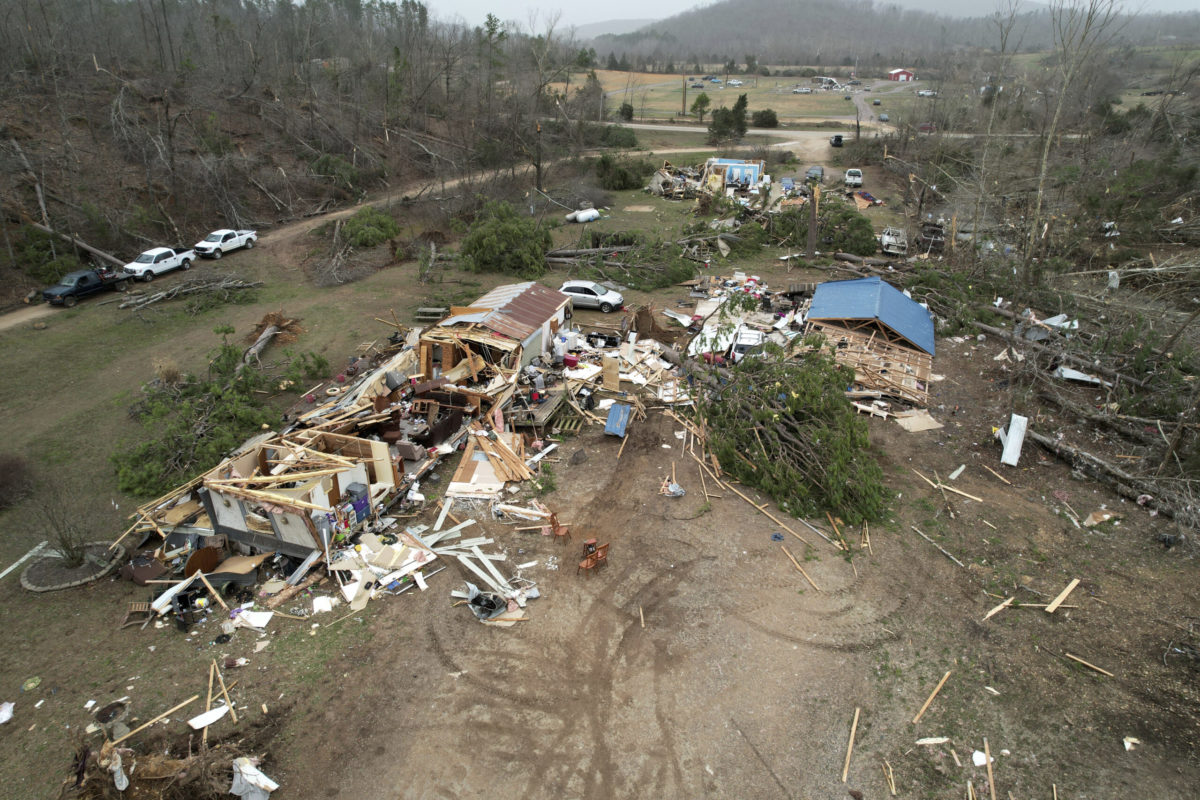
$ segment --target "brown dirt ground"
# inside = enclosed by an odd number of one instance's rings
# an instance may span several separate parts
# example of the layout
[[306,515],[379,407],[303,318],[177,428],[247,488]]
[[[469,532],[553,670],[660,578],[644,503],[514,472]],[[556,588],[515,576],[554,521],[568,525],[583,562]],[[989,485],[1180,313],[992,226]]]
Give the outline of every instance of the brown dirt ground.
[[[850,559],[794,524],[812,546],[784,537],[821,591],[809,587],[769,536],[780,528],[729,492],[706,504],[695,465],[674,434],[679,426],[655,411],[631,428],[631,440],[618,462],[619,441],[594,430],[565,442],[550,503],[573,525],[574,540],[562,546],[489,520],[481,524],[514,565],[529,560],[545,596],[530,603],[531,620],[506,631],[485,627],[447,596],[465,577],[455,564],[430,579],[430,590],[375,602],[361,616],[273,621],[267,650],[254,653],[255,635],[241,630],[227,646],[212,645],[212,625],[187,638],[170,629],[112,631],[128,601],[145,599],[146,591],[112,579],[44,601],[30,601],[11,576],[0,587],[0,667],[20,716],[0,729],[0,757],[13,797],[43,796],[68,772],[72,738],[88,720],[82,705],[130,695],[142,720],[202,690],[209,658],[247,656],[251,666],[229,672],[247,720],[283,719],[264,769],[284,786],[274,797],[452,798],[489,792],[539,797],[844,797],[850,788],[874,799],[887,796],[881,762],[892,764],[900,797],[957,798],[987,778],[969,759],[988,739],[999,796],[1078,798],[1193,798],[1200,739],[1195,663],[1164,655],[1170,643],[1195,643],[1188,629],[1200,615],[1192,546],[1164,550],[1155,537],[1176,527],[1071,472],[1029,443],[1007,486],[981,468],[1000,469],[991,431],[1010,410],[996,342],[941,342],[934,366],[941,375],[932,409],[944,429],[909,435],[890,422],[871,419],[872,438],[896,498],[889,521],[870,529],[871,551],[858,550],[860,531],[845,532],[855,551]],[[406,273],[331,290],[325,300],[370,310],[417,305],[419,297],[374,296],[404,284]],[[246,261],[292,279],[305,244],[299,229],[274,232]],[[340,329],[310,299],[287,313],[301,317],[314,340],[345,350],[374,335]],[[981,623],[1002,595],[1044,604],[1075,576],[1083,582],[1057,614],[1013,606]],[[612,542],[609,567],[595,575],[575,574],[582,538]],[[1123,511],[1121,523],[1082,531],[1060,512],[1067,504],[1082,516],[1103,504]],[[911,471],[945,476],[961,464],[968,467],[953,485],[984,500],[940,496]],[[66,410],[36,409],[38,425],[89,407],[79,392],[65,393]],[[854,708],[862,711],[847,783],[840,778]],[[947,669],[952,676],[918,726],[908,722]],[[673,464],[688,496],[671,500],[657,491]],[[960,569],[911,531],[914,524],[968,565]],[[803,279],[765,263],[751,267],[776,284]],[[270,309],[250,306],[235,311],[242,331]],[[1064,658],[1067,651],[1115,673],[1103,677]],[[200,342],[172,344],[181,361],[205,350]],[[151,367],[116,359],[114,368],[140,376]],[[945,745],[916,746],[918,737],[949,736]],[[35,674],[41,687],[24,695],[19,684]],[[1127,735],[1143,742],[1130,753],[1121,744]],[[681,294],[667,290],[655,298],[663,306]]]

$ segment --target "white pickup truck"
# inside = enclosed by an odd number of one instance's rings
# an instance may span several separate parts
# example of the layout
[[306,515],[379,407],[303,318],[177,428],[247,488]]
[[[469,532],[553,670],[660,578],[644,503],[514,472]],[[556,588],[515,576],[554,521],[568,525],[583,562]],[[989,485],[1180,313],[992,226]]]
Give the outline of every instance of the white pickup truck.
[[220,259],[225,252],[241,248],[252,249],[257,239],[257,232],[253,230],[239,230],[221,229],[211,233],[205,239],[194,246],[195,251],[199,256]]
[[151,281],[158,275],[178,269],[189,270],[195,258],[195,252],[191,250],[174,249],[162,247],[143,252],[133,261],[123,266],[124,272],[129,273],[144,281]]
[[852,188],[861,188],[863,184],[863,174],[861,169],[852,168],[847,170],[844,175],[844,184],[847,189]]

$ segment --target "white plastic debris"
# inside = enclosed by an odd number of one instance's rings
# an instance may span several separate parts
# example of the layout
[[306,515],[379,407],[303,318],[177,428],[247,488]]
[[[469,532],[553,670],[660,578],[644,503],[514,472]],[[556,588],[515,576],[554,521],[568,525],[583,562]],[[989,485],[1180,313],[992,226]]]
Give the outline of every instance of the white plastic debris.
[[223,704],[188,720],[189,726],[195,730],[200,730],[214,723],[224,717],[230,710],[229,706]]
[[1133,737],[1124,737],[1123,744],[1126,751],[1131,751],[1141,744],[1140,739]]
[[267,800],[270,793],[279,788],[279,785],[264,774],[258,769],[256,760],[246,757],[239,757],[233,761],[233,778],[230,793],[246,800]]
[[[984,752],[976,750],[972,755],[972,761],[975,767],[980,767],[985,766],[988,762],[988,757]],[[994,757],[990,760],[994,763],[995,761]]]
[[119,752],[114,752],[109,770],[113,773],[114,784],[117,790],[123,792],[129,787],[129,780],[123,770],[122,759]]
[[0,724],[6,723],[12,719],[14,711],[15,705],[13,702],[5,702],[0,705]]

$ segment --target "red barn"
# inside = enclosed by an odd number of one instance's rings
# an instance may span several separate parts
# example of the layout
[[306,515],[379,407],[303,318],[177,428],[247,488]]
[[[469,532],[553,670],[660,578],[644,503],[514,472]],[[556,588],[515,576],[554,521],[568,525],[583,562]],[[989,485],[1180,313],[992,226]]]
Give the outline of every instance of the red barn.
[[887,78],[894,81],[907,82],[915,81],[917,76],[910,70],[899,68],[891,70],[887,73]]

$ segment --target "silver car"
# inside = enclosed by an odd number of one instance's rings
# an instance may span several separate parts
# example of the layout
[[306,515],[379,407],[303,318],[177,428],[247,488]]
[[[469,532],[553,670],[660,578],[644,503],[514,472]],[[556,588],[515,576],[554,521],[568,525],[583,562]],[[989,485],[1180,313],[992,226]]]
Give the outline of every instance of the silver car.
[[624,302],[621,294],[591,281],[581,280],[572,280],[563,283],[559,291],[572,299],[573,306],[577,308],[595,308],[606,313],[622,307]]

